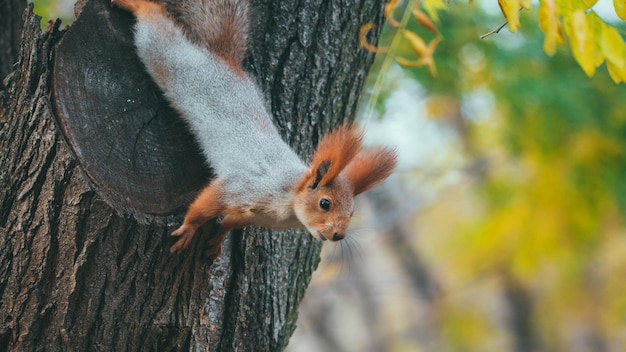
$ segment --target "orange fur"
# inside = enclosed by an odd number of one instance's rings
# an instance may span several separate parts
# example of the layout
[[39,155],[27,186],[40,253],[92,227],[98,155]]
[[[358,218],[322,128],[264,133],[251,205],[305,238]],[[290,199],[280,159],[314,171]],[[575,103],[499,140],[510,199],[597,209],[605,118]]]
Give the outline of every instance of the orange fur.
[[397,165],[397,156],[394,150],[386,148],[379,148],[381,149],[361,151],[347,166],[343,172],[346,176],[353,189],[354,195],[357,195],[375,187],[389,176],[393,171]]
[[[320,240],[339,240],[344,238],[353,212],[353,197],[352,189],[345,177],[338,176],[332,184],[324,186],[319,185],[315,188],[306,187],[298,191],[295,195],[295,202],[294,206],[296,213],[302,222],[314,237]],[[326,199],[332,203],[328,211],[321,209],[319,203],[321,199]]]
[[315,184],[325,186],[333,182],[339,174],[356,155],[361,147],[362,139],[362,133],[357,131],[355,127],[347,125],[343,125],[336,130],[326,135],[319,144],[310,163],[310,169],[297,188],[301,189],[307,186],[310,187]]
[[238,208],[226,207],[222,199],[221,185],[219,181],[214,181],[204,188],[189,207],[183,223],[180,228],[172,233],[173,236],[179,236],[180,238],[169,250],[174,253],[180,252],[187,248],[198,228],[211,219],[224,215],[223,219],[219,223],[219,228],[217,233],[209,239],[208,254],[209,259],[213,260],[221,254],[223,241],[227,233],[234,229],[242,228],[251,224],[250,219],[252,214],[244,208]]
[[214,181],[204,188],[198,196],[190,206],[186,215],[182,226],[171,234],[174,236],[179,236],[180,238],[170,249],[171,252],[180,252],[188,247],[197,229],[209,220],[217,217],[222,214],[225,209],[221,197],[220,185],[218,181]]
[[166,15],[166,11],[164,5],[160,3],[155,3],[150,1],[144,0],[112,0],[111,3],[132,13],[137,17],[141,17],[143,19],[148,19],[160,16]]
[[[353,212],[354,196],[374,187],[390,175],[397,163],[395,152],[389,149],[367,150],[361,151],[362,134],[353,127],[344,125],[322,139],[312,159],[309,170],[303,177],[294,191],[294,209],[299,219],[315,238],[322,240],[328,239],[335,241],[344,239]],[[325,209],[321,204],[322,199],[328,203]]]

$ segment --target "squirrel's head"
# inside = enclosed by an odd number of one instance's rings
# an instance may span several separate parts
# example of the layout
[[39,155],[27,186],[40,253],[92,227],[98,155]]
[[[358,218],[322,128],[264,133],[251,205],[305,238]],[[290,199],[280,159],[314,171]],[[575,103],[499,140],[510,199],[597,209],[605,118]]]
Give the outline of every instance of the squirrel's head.
[[299,220],[316,239],[337,241],[345,238],[348,226],[354,210],[354,197],[376,186],[390,175],[396,166],[397,162],[397,155],[393,150],[386,148],[367,150],[361,150],[362,134],[353,127],[344,125],[335,131],[325,136],[319,144],[310,164],[310,168],[295,189],[295,213]]

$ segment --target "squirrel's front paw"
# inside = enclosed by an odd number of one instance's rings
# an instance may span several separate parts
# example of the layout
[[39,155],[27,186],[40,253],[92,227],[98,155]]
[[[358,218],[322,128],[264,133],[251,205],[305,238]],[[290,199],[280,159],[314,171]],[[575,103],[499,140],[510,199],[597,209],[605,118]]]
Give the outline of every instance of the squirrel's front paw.
[[184,224],[182,226],[172,233],[172,236],[180,237],[178,241],[170,248],[170,252],[175,253],[179,253],[188,247],[196,231],[196,229]]

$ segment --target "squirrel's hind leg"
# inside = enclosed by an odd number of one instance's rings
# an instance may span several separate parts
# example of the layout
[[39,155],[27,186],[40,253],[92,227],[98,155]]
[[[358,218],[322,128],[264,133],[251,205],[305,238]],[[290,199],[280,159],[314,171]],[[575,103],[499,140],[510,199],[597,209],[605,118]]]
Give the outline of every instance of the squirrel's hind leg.
[[247,214],[230,210],[219,222],[219,230],[214,236],[210,238],[206,254],[209,260],[212,262],[222,254],[223,243],[228,232],[235,229],[239,229],[244,227],[250,225]]
[[197,198],[192,203],[189,208],[182,226],[172,233],[172,236],[177,236],[181,238],[170,248],[170,252],[180,252],[187,248],[196,232],[198,228],[211,219],[217,217],[223,213],[224,209],[222,198],[221,186],[219,181],[213,181],[201,191]]

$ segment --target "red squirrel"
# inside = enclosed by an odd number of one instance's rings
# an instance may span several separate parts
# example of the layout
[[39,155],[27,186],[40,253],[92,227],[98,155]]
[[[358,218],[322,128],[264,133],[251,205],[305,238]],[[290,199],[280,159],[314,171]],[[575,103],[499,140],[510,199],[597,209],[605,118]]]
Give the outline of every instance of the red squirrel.
[[305,228],[318,240],[338,241],[344,238],[353,213],[354,197],[376,186],[392,173],[397,163],[397,154],[390,148],[362,149],[362,134],[354,126],[344,125],[322,138],[308,166],[297,156],[281,138],[271,119],[260,90],[243,69],[242,62],[247,51],[248,23],[248,2],[243,0],[194,0],[183,2],[157,3],[144,0],[112,0],[113,4],[132,13],[136,17],[135,44],[140,59],[169,102],[187,123],[197,139],[207,160],[217,175],[199,194],[189,207],[182,226],[171,234],[180,238],[171,248],[171,252],[181,252],[189,245],[198,228],[211,219],[220,217],[218,233],[209,240],[208,258],[212,260],[221,255],[223,239],[230,230],[251,226],[260,226],[275,229]]

